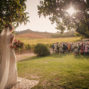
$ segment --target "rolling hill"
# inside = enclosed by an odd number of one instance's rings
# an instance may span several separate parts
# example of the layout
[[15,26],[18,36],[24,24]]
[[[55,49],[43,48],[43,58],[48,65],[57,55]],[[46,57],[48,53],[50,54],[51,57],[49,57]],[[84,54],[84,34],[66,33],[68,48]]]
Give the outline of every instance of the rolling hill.
[[22,31],[18,32],[16,32],[16,37],[27,38],[34,38],[32,39],[37,38],[51,38],[53,34],[54,33],[42,32],[38,32],[27,29],[27,30]]
[[54,38],[67,37],[74,37],[75,35],[74,36],[75,32],[72,31],[63,33],[64,34],[57,33],[53,33],[43,32],[39,32],[33,31],[29,29],[26,30],[18,32],[16,32],[16,38],[27,38],[31,39],[40,38]]

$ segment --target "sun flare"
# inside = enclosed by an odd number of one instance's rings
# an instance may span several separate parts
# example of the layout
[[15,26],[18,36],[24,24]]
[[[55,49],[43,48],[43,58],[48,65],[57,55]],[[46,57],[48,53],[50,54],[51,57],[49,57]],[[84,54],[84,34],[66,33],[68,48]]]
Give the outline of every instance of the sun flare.
[[76,10],[71,6],[70,8],[66,10],[69,15],[71,16],[76,13]]

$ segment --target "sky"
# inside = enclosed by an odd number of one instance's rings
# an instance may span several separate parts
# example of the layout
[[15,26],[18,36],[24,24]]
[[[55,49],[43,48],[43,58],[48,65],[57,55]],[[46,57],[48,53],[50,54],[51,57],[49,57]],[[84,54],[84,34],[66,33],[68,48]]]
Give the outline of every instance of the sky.
[[28,29],[35,31],[46,32],[52,32],[53,33],[58,31],[54,28],[56,27],[55,24],[51,24],[51,22],[47,16],[46,18],[43,16],[39,17],[38,12],[37,5],[39,4],[40,0],[27,0],[26,5],[27,7],[26,11],[30,14],[28,14],[29,18],[30,23],[29,21],[26,25],[23,24],[16,28],[16,31],[20,31]]

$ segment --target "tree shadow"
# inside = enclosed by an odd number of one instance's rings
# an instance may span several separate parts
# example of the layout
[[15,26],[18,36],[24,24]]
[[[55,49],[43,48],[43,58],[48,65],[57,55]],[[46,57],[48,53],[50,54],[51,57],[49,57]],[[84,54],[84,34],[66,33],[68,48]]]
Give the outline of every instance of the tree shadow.
[[51,57],[58,58],[63,58],[65,56],[70,55],[67,53],[55,53],[57,54],[52,54]]
[[33,60],[37,58],[37,56],[32,56],[34,57],[23,58],[25,59],[18,61],[21,62],[26,61]]
[[89,89],[89,78],[88,80],[89,77],[86,75],[82,76],[77,76],[77,78],[68,80],[64,85],[65,89]]
[[45,58],[51,56],[49,55],[50,56],[45,56],[41,57],[37,56],[29,57],[19,61],[20,62],[33,60],[40,60],[41,58]]
[[41,60],[39,59],[49,57],[58,58],[63,58],[65,56],[70,55],[65,53],[66,54],[61,54],[55,53],[57,54],[52,54],[48,56],[45,56],[41,57],[37,56],[29,57],[19,61],[20,62],[33,60]]
[[89,55],[75,55],[75,58],[78,59],[89,59]]
[[75,55],[71,53],[59,53],[61,54],[57,53],[56,54],[52,54],[48,56],[45,56],[41,57],[37,56],[29,57],[19,61],[20,62],[24,61],[37,60],[41,60],[39,59],[49,57],[58,58],[62,58],[69,55],[74,55],[75,59],[87,59],[88,60],[89,59],[89,55]]

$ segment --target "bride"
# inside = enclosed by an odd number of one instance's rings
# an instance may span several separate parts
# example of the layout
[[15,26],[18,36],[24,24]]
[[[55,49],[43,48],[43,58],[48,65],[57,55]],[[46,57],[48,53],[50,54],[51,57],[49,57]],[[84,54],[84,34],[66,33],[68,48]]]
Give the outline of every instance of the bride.
[[17,74],[16,63],[16,59],[15,54],[13,49],[13,45],[14,35],[12,34],[13,30],[13,27],[10,25],[6,25],[4,30],[0,33],[0,89],[6,89],[12,87],[15,83],[16,85],[17,79]]

